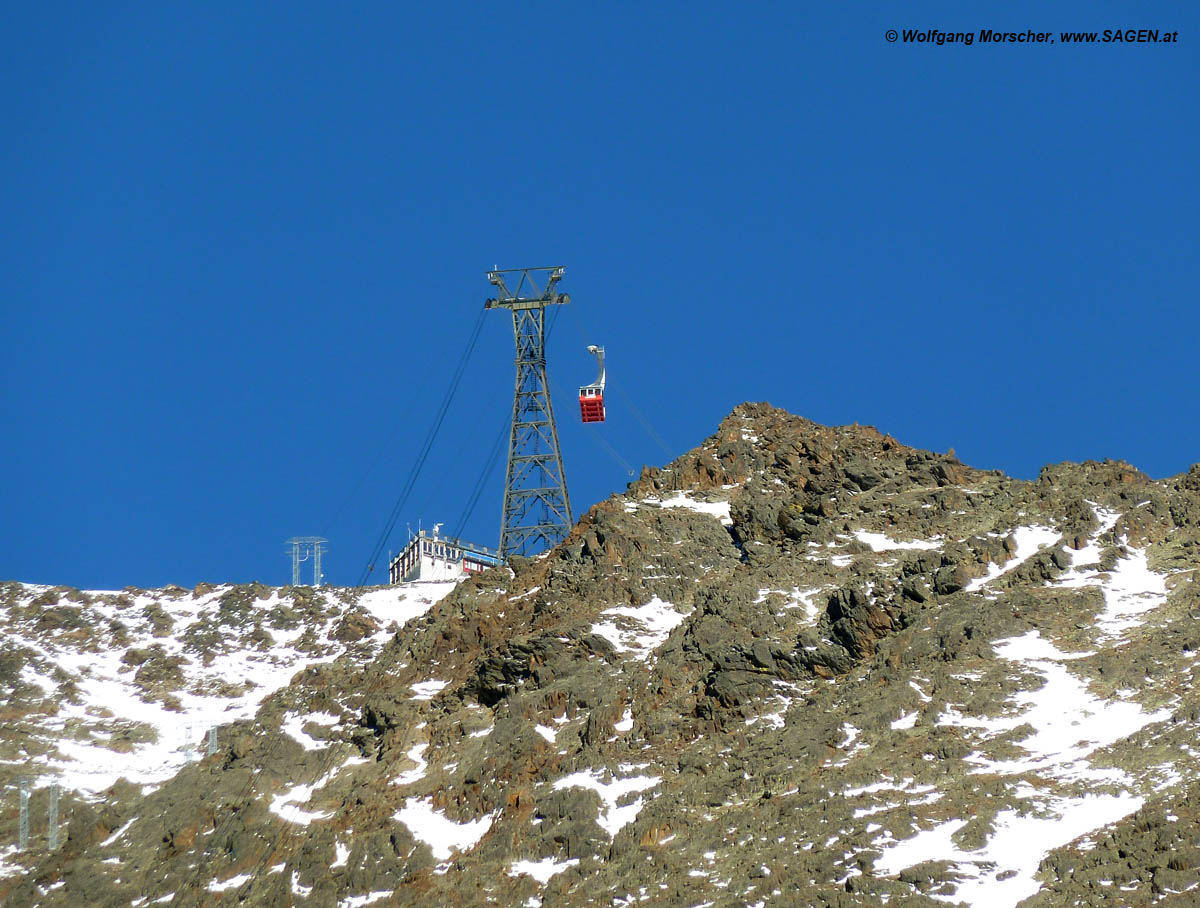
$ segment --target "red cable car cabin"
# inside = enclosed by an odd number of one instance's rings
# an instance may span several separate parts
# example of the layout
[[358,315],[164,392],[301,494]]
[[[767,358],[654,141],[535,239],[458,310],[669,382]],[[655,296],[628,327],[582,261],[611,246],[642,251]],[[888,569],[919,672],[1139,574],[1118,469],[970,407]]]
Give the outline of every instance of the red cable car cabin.
[[595,382],[581,387],[579,391],[579,398],[582,423],[604,422],[606,414],[603,395],[606,379],[604,361],[604,348],[591,345],[586,349],[597,357],[599,368],[599,374]]
[[602,390],[586,386],[580,389],[579,398],[582,422],[587,423],[605,421],[605,411]]

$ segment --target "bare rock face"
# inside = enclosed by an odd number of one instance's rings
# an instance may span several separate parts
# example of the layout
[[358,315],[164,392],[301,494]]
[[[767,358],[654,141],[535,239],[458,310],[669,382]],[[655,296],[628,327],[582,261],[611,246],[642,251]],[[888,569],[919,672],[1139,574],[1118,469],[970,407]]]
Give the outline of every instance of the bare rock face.
[[[104,595],[10,584],[0,588],[7,639],[0,661],[11,731],[0,773],[72,780],[63,801],[65,845],[6,857],[0,892],[4,905],[526,905],[989,905],[1189,904],[1200,886],[1196,684],[1200,627],[1200,467],[1159,482],[1119,462],[1052,465],[1029,483],[906,446],[868,426],[821,427],[765,404],[743,404],[699,447],[591,508],[556,550],[461,582],[356,590],[210,586]],[[169,749],[170,717],[216,717],[218,747],[209,755],[203,726]],[[88,687],[119,690],[132,696],[129,717],[100,703]],[[113,763],[108,775],[82,767],[98,756]],[[12,809],[0,817],[0,836],[16,828]]]

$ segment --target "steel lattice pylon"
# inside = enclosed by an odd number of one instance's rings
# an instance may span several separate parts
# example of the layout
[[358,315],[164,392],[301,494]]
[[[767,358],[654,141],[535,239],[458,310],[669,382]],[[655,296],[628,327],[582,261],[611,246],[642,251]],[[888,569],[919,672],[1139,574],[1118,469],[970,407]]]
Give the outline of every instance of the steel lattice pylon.
[[[545,306],[569,303],[569,295],[554,292],[563,271],[563,267],[515,269],[489,272],[488,280],[499,289],[498,298],[486,301],[485,308],[506,308],[512,312],[516,354],[516,378],[499,547],[500,557],[537,554],[564,539],[573,523],[559,443],[546,376],[545,349]],[[544,273],[545,289],[538,289],[537,279]],[[516,281],[515,289],[510,291],[505,278]]]
[[287,541],[292,559],[292,586],[301,586],[300,571],[300,564],[311,557],[313,561],[313,584],[316,588],[321,586],[323,581],[322,556],[326,549],[327,539],[320,537],[294,537]]

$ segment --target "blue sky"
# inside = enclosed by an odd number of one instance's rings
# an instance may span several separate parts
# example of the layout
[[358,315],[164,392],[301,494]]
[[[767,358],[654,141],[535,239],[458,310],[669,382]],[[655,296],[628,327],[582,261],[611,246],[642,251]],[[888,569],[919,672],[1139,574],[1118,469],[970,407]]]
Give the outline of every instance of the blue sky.
[[[1045,462],[1122,457],[1154,476],[1174,475],[1200,459],[1195,397],[1200,186],[1197,164],[1200,13],[1186,4],[1027,3],[979,5],[727,4],[244,4],[28,4],[8,10],[0,57],[3,335],[0,577],[94,588],[287,579],[284,538],[328,536],[327,580],[355,583],[411,468],[486,296],[488,268],[563,263],[572,304],[556,320],[548,355],[573,505],[578,513],[628,482],[625,468],[669,459],[630,404],[676,454],[698,444],[739,401],[764,400],[823,423],[870,423],[906,442],[1028,478]],[[490,313],[461,389],[389,547],[402,545],[405,523],[457,520],[511,406],[512,332],[505,314]],[[933,46],[886,42],[886,29],[1084,30],[1140,27],[1179,31],[1178,45]],[[572,393],[595,374],[585,343],[608,348],[610,421],[582,427]],[[498,464],[464,535],[495,545],[503,468]]]

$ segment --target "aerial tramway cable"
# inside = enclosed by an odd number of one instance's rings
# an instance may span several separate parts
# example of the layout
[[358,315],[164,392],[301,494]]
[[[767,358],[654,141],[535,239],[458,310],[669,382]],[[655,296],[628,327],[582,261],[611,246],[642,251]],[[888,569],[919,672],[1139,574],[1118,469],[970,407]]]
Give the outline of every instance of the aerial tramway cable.
[[624,468],[627,474],[632,477],[636,475],[635,469],[621,457],[614,447],[601,437],[588,433],[612,458]]
[[[448,486],[455,488],[462,488],[462,478],[458,466],[467,461],[476,462],[473,455],[477,453],[482,439],[486,437],[481,431],[472,430],[463,432],[460,443],[452,459],[442,460],[442,454],[434,462],[442,461],[448,467],[439,471],[439,478],[430,484],[430,489],[415,511],[419,515],[427,513],[432,506],[444,500]],[[498,412],[497,406],[501,399],[504,389],[498,384],[492,387],[485,400],[481,397],[472,401],[483,414]],[[510,418],[506,410],[504,416],[506,427]],[[462,534],[451,534],[460,537]]]
[[[409,479],[389,514],[387,524],[375,546],[357,586],[363,586],[372,572],[390,537],[425,463],[459,385],[467,363],[475,347],[482,328],[486,310],[481,310],[466,348],[459,362],[437,417],[428,435]],[[555,308],[546,331],[547,337],[553,332],[559,311]],[[468,510],[468,517],[475,507],[473,502]],[[489,458],[489,462],[494,460],[494,456]],[[479,498],[475,495],[475,504]]]
[[417,400],[416,396],[410,396],[404,414],[394,422],[394,426],[387,440],[381,445],[372,461],[362,472],[354,486],[338,507],[333,516],[326,524],[323,535],[327,537],[332,535],[332,530],[346,508],[358,493],[363,484],[374,470],[395,441],[401,430],[408,422]]
[[459,386],[468,361],[475,347],[483,325],[485,310],[481,310],[469,340],[456,368],[435,420],[429,431],[407,482],[392,508],[385,527],[378,540],[357,585],[362,587],[374,570],[377,561],[385,547],[421,472]]
[[[506,411],[499,431],[472,488],[472,491],[465,506],[456,523],[450,525],[456,530],[450,535],[454,538],[462,538],[465,534],[466,526],[480,501],[490,475],[494,472],[501,446],[511,430],[511,415]],[[550,315],[545,331],[547,340],[552,335],[561,309],[555,308]],[[432,503],[433,492],[425,503]],[[486,410],[492,409],[490,401]]]
[[[426,448],[418,461],[406,490],[402,493],[389,517],[389,523],[384,533],[384,538],[373,551],[368,566],[367,575],[371,572],[397,522],[409,495],[429,454],[438,429],[443,421],[451,401],[457,389],[462,373],[478,339],[487,310],[480,313],[470,341],[457,370],[442,409],[427,441]],[[458,526],[462,527],[472,513],[482,493],[482,487],[486,482],[486,478],[498,453],[499,442],[497,441],[477,482],[477,489],[474,491],[464,519],[460,519]],[[556,307],[552,312],[546,331],[547,339],[552,334],[560,312]],[[506,415],[506,424],[510,418]],[[363,585],[364,578],[358,585]]]
[[501,446],[510,430],[510,418],[506,415],[482,469],[474,485],[467,504],[454,525],[456,529],[455,536],[461,538],[464,534],[467,524],[480,500],[488,480],[493,472],[498,461]]
[[661,436],[643,416],[618,382],[614,387],[617,393],[646,432],[659,446],[666,454],[669,460],[674,459],[676,455]]

